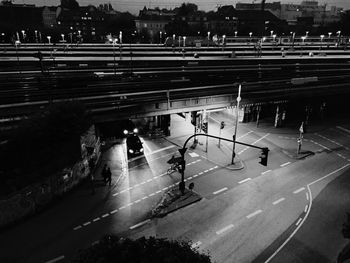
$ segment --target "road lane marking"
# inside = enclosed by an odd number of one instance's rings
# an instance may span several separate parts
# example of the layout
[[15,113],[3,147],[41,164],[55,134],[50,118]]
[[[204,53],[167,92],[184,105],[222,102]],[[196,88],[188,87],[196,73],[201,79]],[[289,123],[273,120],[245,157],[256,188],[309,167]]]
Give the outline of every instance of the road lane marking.
[[145,220],[139,223],[134,225],[129,228],[131,230],[139,227],[146,224],[152,220],[148,219],[146,220]]
[[246,179],[239,181],[238,184],[242,184],[251,180],[251,178],[246,178]]
[[202,243],[201,241],[196,241],[198,242],[193,243],[191,246],[192,249],[198,248]]
[[112,210],[110,213],[110,214],[114,214],[114,213],[118,212],[119,209],[114,209],[116,210]]
[[204,172],[199,172],[199,175],[202,175],[203,173]]
[[214,192],[212,193],[215,195],[227,190],[229,188],[225,187],[221,189]]
[[141,199],[144,200],[148,198],[148,196],[146,196]]
[[94,219],[91,221],[96,222],[100,220],[100,217],[98,217]]
[[168,189],[168,187],[164,187],[163,189],[162,187],[162,191],[164,191]]
[[348,133],[350,133],[350,130],[340,126],[336,126],[336,128],[337,128]]
[[83,227],[79,225],[80,226],[78,226],[74,228],[73,229],[73,230],[77,230]]
[[150,196],[150,197],[155,195],[155,193],[152,193],[148,195]]
[[147,182],[150,182],[154,179],[148,179]]
[[334,174],[344,169],[350,165],[350,164],[347,164],[337,169],[318,179],[308,184],[307,187],[309,195],[309,204],[307,212],[302,221],[292,233],[281,245],[264,263],[269,263],[285,246],[294,236],[295,235],[306,220],[311,210],[312,204],[312,194],[310,186]]
[[133,202],[135,203],[135,204],[140,202],[142,200],[139,199]]
[[205,170],[204,173],[207,173],[208,171],[209,170]]
[[115,194],[112,195],[115,196],[119,195],[119,193],[115,193]]
[[190,180],[194,177],[191,176],[186,179]]
[[267,170],[267,171],[260,173],[263,175],[272,171],[273,170]]
[[237,138],[237,140],[241,139],[247,136],[254,131],[250,131],[246,133]]
[[308,209],[308,205],[306,205],[304,211],[306,213]]
[[297,194],[298,194],[298,193],[303,191],[306,189],[303,187],[301,188],[300,188],[296,190],[292,193]]
[[216,232],[217,235],[219,235],[225,232],[234,227],[234,225],[232,224],[229,225],[217,231]]
[[92,223],[89,221],[85,223],[84,222],[83,226],[86,226]]
[[44,262],[47,263],[54,263],[64,259],[66,257],[63,255],[60,256],[55,258],[51,260]]
[[290,164],[292,162],[286,162],[286,163],[279,165],[282,167],[283,167]]
[[161,190],[159,190],[155,192],[156,194],[161,193]]
[[298,226],[302,220],[302,218],[299,218],[296,224],[296,226]]
[[199,155],[197,153],[193,152],[189,152],[189,155],[194,158],[195,157],[199,157]]
[[[268,136],[269,134],[268,132],[267,134],[257,140],[252,143],[252,145],[254,145],[258,142],[262,140]],[[245,147],[244,149],[239,152],[238,153],[238,154],[242,154],[242,153],[250,148],[251,147]]]
[[126,208],[126,206],[122,206],[118,209],[121,210]]
[[285,199],[286,198],[281,198],[277,200],[272,203],[273,205],[277,205],[279,203],[284,201]]
[[151,155],[162,151],[164,151],[175,147],[175,145],[171,145],[154,151],[152,151],[145,156]]
[[246,216],[247,219],[249,219],[263,212],[261,211],[263,210],[258,210]]
[[198,175],[199,174],[195,174],[194,176],[193,174],[193,178],[197,177]]
[[132,202],[127,204],[124,206],[128,207],[134,204],[132,203],[134,202]]
[[108,213],[103,215],[100,217],[104,218],[110,215],[108,214],[110,213]]
[[309,200],[309,196],[307,191],[306,194],[306,199]]

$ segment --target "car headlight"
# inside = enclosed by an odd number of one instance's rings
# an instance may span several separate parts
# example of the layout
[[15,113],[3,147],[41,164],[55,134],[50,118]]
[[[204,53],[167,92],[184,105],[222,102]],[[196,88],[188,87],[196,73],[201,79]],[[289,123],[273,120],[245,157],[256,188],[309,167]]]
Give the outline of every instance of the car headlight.
[[135,152],[131,149],[129,149],[129,153],[133,153]]
[[124,130],[123,132],[125,136],[126,135],[128,134],[128,130]]
[[134,128],[133,131],[134,133],[138,133],[138,129],[136,128]]
[[142,148],[141,147],[140,152],[143,152],[145,150]]

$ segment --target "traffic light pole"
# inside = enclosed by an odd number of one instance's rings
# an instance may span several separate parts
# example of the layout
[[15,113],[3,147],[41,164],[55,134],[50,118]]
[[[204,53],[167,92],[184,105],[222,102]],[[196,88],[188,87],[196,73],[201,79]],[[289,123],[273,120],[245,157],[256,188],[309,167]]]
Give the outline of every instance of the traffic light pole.
[[[199,136],[206,136],[207,138],[210,137],[216,139],[220,139],[226,141],[231,142],[250,147],[262,150],[265,155],[266,153],[266,160],[264,161],[267,161],[267,156],[269,149],[266,147],[260,147],[253,145],[245,143],[227,139],[216,136],[205,134],[199,133],[201,134],[195,134],[188,137],[184,144],[182,148],[178,150],[180,152],[181,156],[181,167],[180,171],[181,175],[181,181],[179,184],[180,191],[184,194],[185,187],[184,174],[186,162],[185,161],[185,153],[187,150],[186,146],[189,141],[194,137]],[[267,165],[265,164],[264,164],[262,165]]]
[[235,152],[235,141],[237,137],[237,132],[238,120],[239,106],[241,99],[241,84],[239,84],[239,87],[237,99],[236,114],[235,131],[235,133],[233,139],[233,144],[232,155],[232,159],[231,164],[234,164]]

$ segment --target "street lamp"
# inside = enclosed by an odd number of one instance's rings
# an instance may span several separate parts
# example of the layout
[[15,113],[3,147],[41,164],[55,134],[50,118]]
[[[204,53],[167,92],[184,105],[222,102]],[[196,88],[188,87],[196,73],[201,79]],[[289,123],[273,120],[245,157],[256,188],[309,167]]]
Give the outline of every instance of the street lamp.
[[305,37],[308,37],[309,31],[306,31],[306,33]]
[[23,40],[24,43],[25,41],[25,31],[24,30],[20,31],[22,32]]
[[4,43],[5,41],[5,33],[1,33],[2,42]]
[[273,37],[273,42],[275,42],[276,36],[276,34],[275,34],[271,37]]
[[304,42],[306,38],[306,36],[303,36],[301,37],[302,41],[301,52],[300,56],[304,55],[302,54],[303,50]]
[[22,76],[21,74],[21,70],[20,65],[18,53],[18,46],[22,43],[18,40],[16,40],[15,43],[16,53],[17,59],[17,63],[20,75],[21,76]]
[[119,43],[122,44],[122,31],[120,31],[119,34]]
[[252,32],[249,32],[249,37],[251,42]]
[[320,40],[321,42],[320,49],[322,49],[322,47],[324,35],[320,35]]
[[34,31],[35,35],[35,40],[37,44],[38,42],[38,34],[37,30]]
[[184,36],[183,39],[183,47],[185,47],[186,40],[186,36]]
[[159,32],[160,34],[159,44],[163,43],[162,42],[162,31]]
[[226,35],[224,35],[222,36],[223,40],[222,43],[223,47],[223,51],[224,51],[225,41]]
[[50,39],[51,41],[51,36],[47,36],[48,42],[48,44],[51,44]]
[[328,38],[330,38],[332,34],[332,32],[328,32]]
[[116,37],[115,39],[114,37],[112,42],[113,48],[113,52],[114,66],[114,75],[116,75],[116,68],[115,53],[115,45],[117,41]]
[[273,35],[274,31],[272,29],[270,32],[271,38]]
[[235,36],[236,37],[237,37],[238,31],[236,31],[234,32]]
[[64,35],[65,34],[61,34],[62,40],[62,42],[65,42]]
[[236,101],[237,99],[236,112],[235,129],[235,134],[233,136],[233,142],[232,159],[231,164],[234,164],[234,159],[236,154],[235,153],[235,142],[237,138],[237,134],[238,120],[239,106],[241,99],[241,84],[239,84],[238,91],[238,95]]
[[208,41],[207,45],[209,48],[210,35],[210,31],[208,31],[207,34]]

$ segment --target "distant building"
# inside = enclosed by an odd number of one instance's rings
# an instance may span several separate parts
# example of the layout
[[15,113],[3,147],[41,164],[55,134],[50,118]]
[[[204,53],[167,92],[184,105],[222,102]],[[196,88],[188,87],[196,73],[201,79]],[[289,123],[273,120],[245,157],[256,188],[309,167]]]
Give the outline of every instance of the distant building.
[[58,27],[62,33],[71,34],[77,34],[85,40],[90,41],[101,41],[105,35],[104,28],[104,14],[95,7],[90,5],[91,6],[79,7],[79,9],[73,10],[65,9],[61,7],[58,7],[57,12],[57,23]]
[[45,6],[42,10],[42,16],[43,26],[46,28],[53,28],[57,26],[57,15],[58,7],[53,6],[51,7]]

